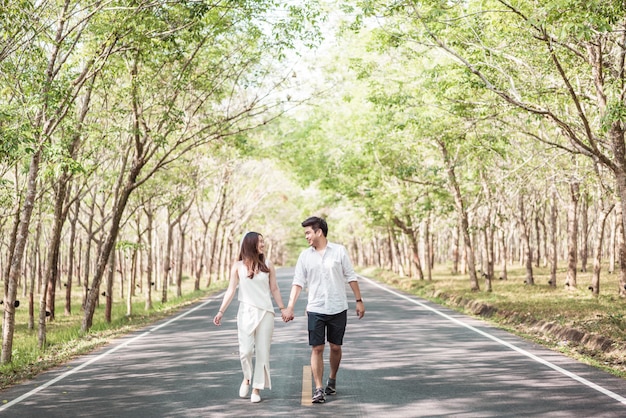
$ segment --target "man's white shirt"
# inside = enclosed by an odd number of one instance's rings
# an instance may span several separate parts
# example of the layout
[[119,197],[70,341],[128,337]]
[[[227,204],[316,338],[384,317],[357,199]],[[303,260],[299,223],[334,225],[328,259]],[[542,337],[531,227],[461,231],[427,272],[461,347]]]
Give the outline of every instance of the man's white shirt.
[[346,283],[357,280],[357,278],[345,247],[339,244],[328,242],[326,248],[322,256],[312,247],[305,249],[300,255],[296,265],[293,284],[308,289],[308,298],[307,311],[323,314],[336,314],[348,309],[346,290]]

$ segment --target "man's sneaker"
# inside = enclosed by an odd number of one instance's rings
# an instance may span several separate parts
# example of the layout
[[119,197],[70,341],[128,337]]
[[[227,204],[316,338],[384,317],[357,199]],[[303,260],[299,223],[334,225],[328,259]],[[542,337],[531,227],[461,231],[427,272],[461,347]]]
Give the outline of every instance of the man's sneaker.
[[336,395],[336,389],[335,384],[330,383],[332,382],[327,382],[327,385],[325,389],[325,394],[328,395]]
[[321,388],[316,388],[315,392],[312,399],[312,403],[325,403],[325,394],[323,389]]

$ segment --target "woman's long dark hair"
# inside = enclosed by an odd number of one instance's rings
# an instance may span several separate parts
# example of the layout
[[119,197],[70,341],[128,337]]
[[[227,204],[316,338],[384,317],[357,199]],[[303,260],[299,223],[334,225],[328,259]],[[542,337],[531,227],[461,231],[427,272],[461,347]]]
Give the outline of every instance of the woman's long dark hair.
[[256,232],[248,232],[244,237],[241,243],[239,256],[239,260],[243,261],[248,270],[248,278],[252,279],[255,273],[259,272],[259,271],[268,273],[269,269],[265,262],[265,256],[257,250],[260,234]]

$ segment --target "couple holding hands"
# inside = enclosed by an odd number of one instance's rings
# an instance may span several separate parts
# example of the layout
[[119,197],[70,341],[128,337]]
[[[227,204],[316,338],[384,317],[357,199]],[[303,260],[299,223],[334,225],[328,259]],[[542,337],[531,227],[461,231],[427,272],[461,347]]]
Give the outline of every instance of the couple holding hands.
[[[251,403],[261,402],[260,389],[271,388],[270,369],[270,348],[274,325],[274,309],[270,295],[279,306],[283,321],[288,322],[294,319],[294,305],[304,287],[308,287],[308,301],[307,308],[309,344],[312,348],[311,366],[315,387],[312,403],[324,403],[327,395],[336,395],[336,378],[342,354],[342,346],[347,320],[348,305],[345,284],[348,283],[355,297],[357,318],[361,319],[365,311],[356,275],[345,247],[327,240],[328,226],[323,218],[311,217],[302,222],[306,239],[310,246],[300,254],[296,266],[288,306],[284,306],[277,282],[273,264],[265,259],[263,235],[249,231],[242,240],[238,262],[232,267],[229,286],[225,293],[220,309],[212,321],[219,326],[226,310],[234,297],[237,286],[239,305],[237,320],[240,359],[244,377],[238,396],[246,398],[252,384]],[[324,368],[323,357],[326,339],[330,346],[330,372],[326,387],[322,385]],[[256,350],[256,361],[253,369],[252,358]]]

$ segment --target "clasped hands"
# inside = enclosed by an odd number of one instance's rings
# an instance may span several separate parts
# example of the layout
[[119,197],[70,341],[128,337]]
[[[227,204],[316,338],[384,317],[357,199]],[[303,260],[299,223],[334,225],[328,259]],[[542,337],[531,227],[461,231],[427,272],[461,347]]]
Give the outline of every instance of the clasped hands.
[[281,315],[284,322],[288,322],[294,319],[294,312],[293,308],[291,308],[287,307],[287,308],[281,310]]
[[[294,319],[294,312],[293,308],[285,307],[287,308],[282,309],[281,311],[281,315],[284,322],[288,322]],[[356,312],[359,319],[363,318],[365,311],[362,307],[362,304],[361,307],[357,307],[357,308]]]

